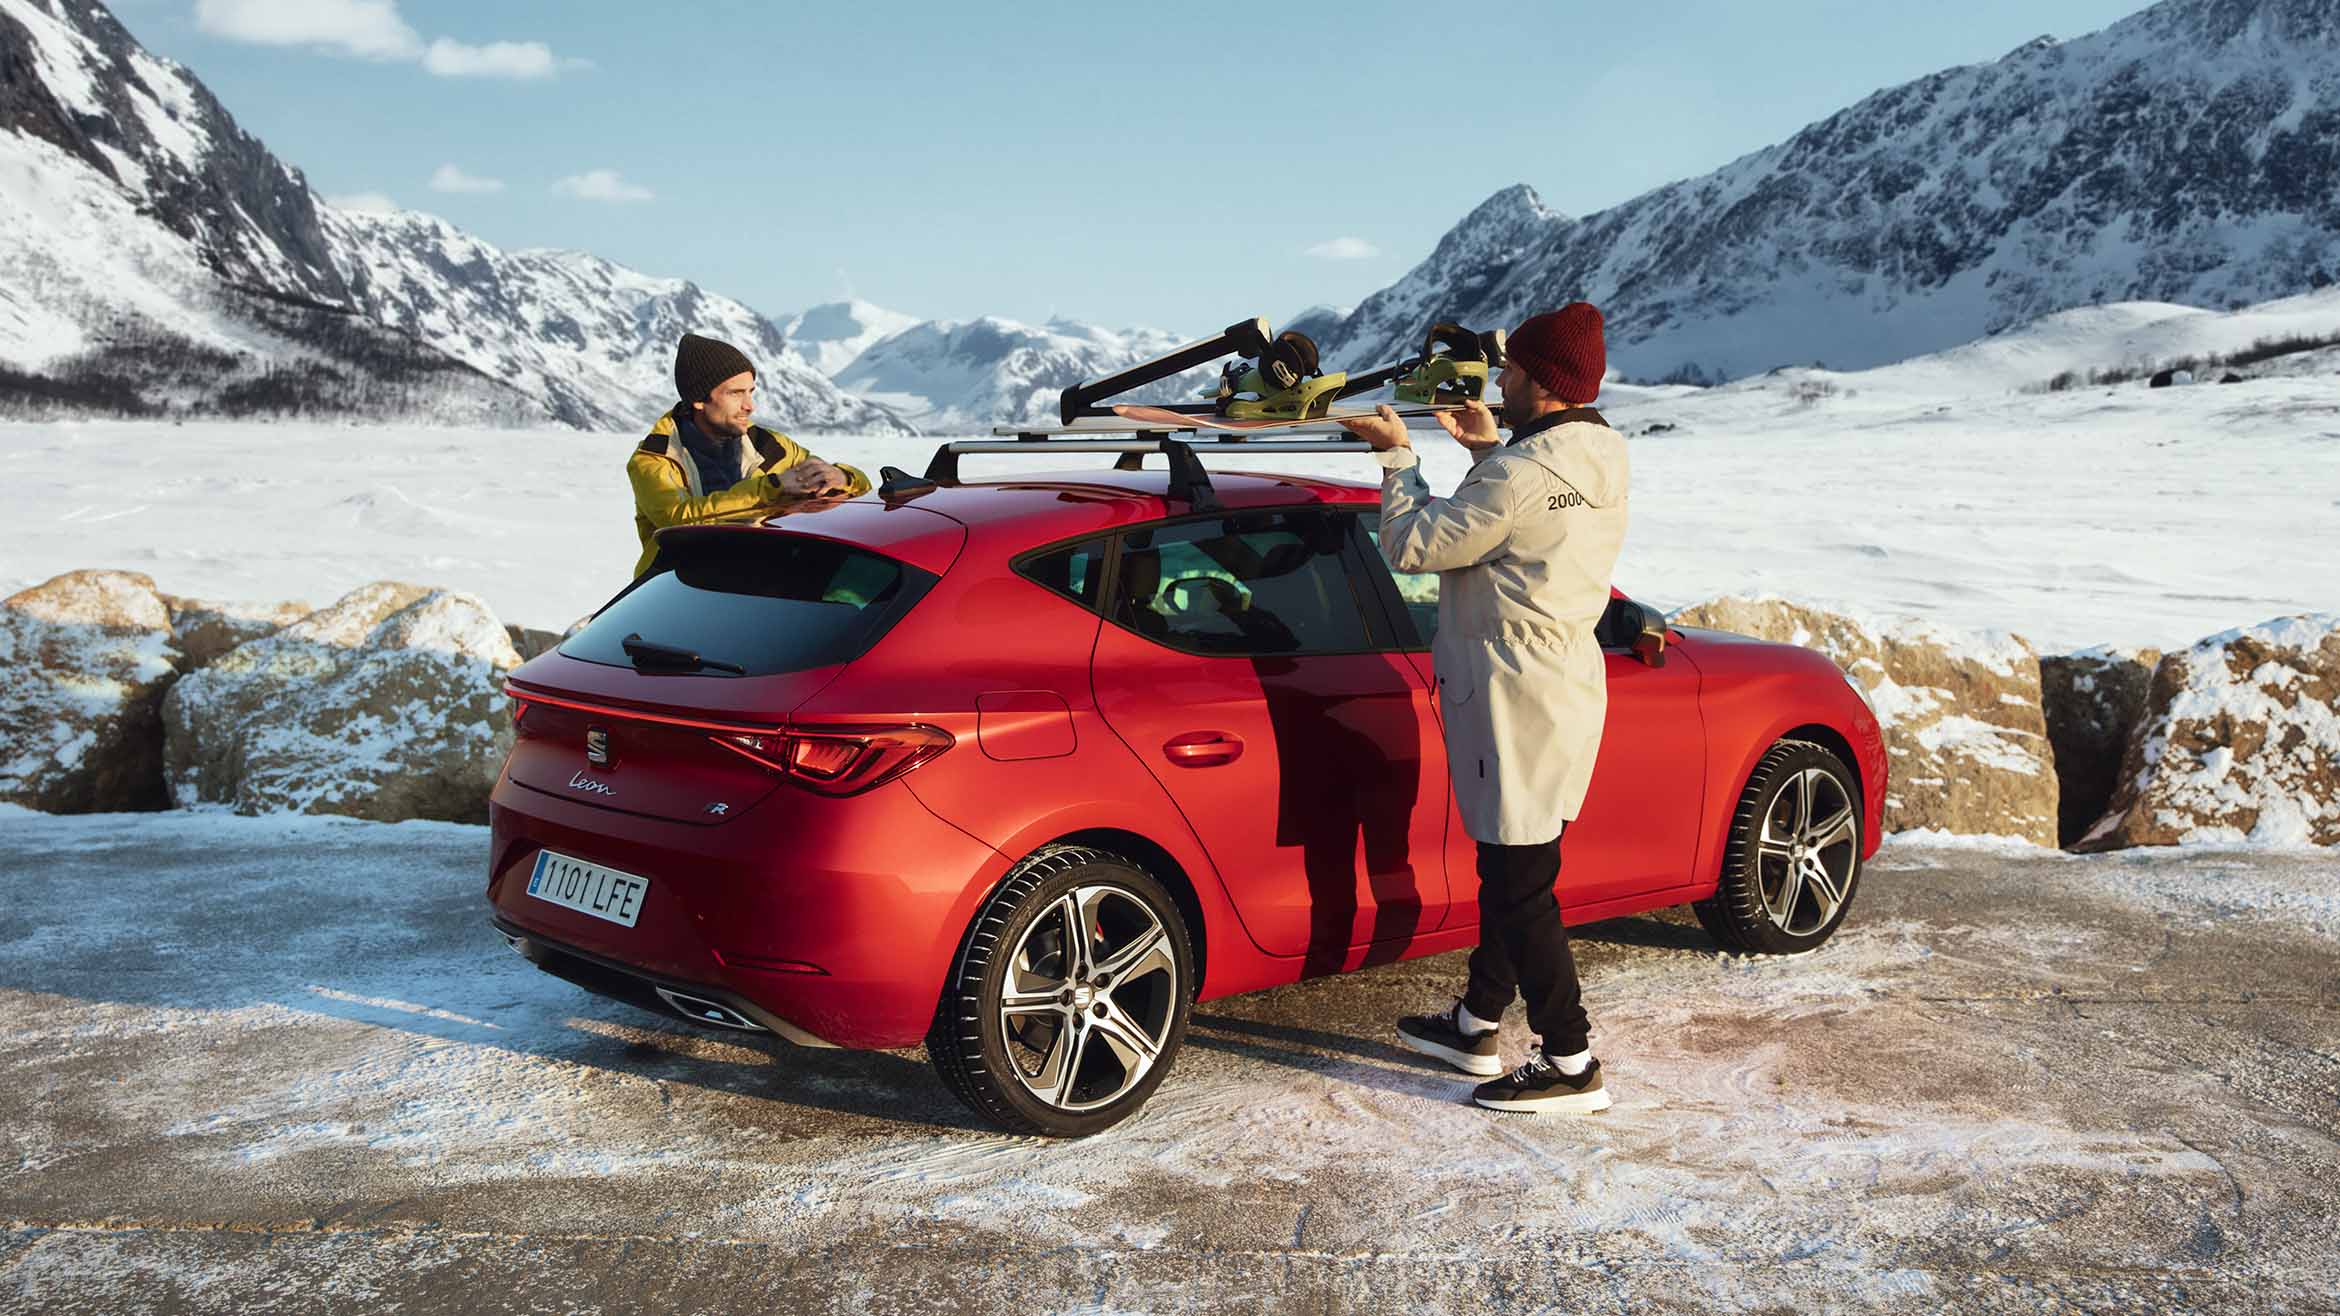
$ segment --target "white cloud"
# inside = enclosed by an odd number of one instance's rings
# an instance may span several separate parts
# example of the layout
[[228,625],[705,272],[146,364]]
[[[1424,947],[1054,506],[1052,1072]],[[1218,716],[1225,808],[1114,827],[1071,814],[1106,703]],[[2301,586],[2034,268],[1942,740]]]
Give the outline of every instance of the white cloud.
[[491,77],[533,80],[592,66],[588,61],[556,56],[545,43],[534,41],[497,41],[475,46],[441,37],[426,43],[398,12],[397,0],[196,0],[196,18],[200,30],[217,37],[265,45],[307,47],[352,57],[420,63],[427,73],[445,77]]
[[592,67],[588,61],[556,57],[544,42],[493,42],[476,46],[441,38],[433,40],[422,58],[425,70],[435,75],[449,77],[498,77],[527,80],[549,78],[559,72]]
[[617,203],[650,201],[655,196],[649,189],[624,181],[615,170],[597,169],[560,179],[554,185],[554,190],[564,195],[586,200]]
[[1380,251],[1373,243],[1361,238],[1344,236],[1325,241],[1306,248],[1303,254],[1315,258],[1337,261],[1352,261],[1372,259],[1381,255]]
[[424,50],[418,35],[398,14],[395,0],[196,0],[197,27],[212,35],[264,45],[322,47],[340,54],[372,59],[413,59]]
[[434,191],[448,193],[479,194],[501,192],[505,187],[503,180],[469,175],[454,163],[440,165],[427,184]]
[[384,194],[376,192],[364,192],[327,197],[327,203],[340,210],[360,213],[383,214],[396,213],[402,209],[393,199]]

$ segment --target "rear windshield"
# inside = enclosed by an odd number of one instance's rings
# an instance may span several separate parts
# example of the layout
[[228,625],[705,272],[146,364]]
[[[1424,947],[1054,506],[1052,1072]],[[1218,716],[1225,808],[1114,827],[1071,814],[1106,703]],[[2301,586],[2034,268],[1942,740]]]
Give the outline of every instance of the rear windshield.
[[[651,671],[722,675],[772,675],[848,662],[870,648],[936,581],[934,574],[852,546],[797,536],[762,533],[714,536],[664,548],[658,569],[621,594],[578,633],[561,644],[560,652],[572,658]],[[638,637],[633,653],[627,648],[628,637]]]

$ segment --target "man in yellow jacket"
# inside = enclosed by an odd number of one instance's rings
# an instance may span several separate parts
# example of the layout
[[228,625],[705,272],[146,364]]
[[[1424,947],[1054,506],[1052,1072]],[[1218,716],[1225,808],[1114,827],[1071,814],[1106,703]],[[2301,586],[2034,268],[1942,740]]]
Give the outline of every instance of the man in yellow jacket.
[[755,367],[737,348],[717,340],[685,332],[678,346],[674,374],[679,403],[654,424],[627,462],[641,552],[633,571],[638,578],[656,557],[655,531],[674,525],[755,521],[820,500],[861,495],[872,487],[867,476],[853,467],[829,464],[784,435],[749,423],[754,409]]

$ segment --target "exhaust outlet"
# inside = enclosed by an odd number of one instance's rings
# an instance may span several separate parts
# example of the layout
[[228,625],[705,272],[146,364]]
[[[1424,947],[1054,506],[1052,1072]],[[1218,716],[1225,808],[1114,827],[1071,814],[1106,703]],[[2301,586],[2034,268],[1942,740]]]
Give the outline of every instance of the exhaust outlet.
[[764,1032],[768,1030],[734,1010],[719,1003],[662,987],[655,987],[658,996],[679,1013],[695,1021],[743,1031]]

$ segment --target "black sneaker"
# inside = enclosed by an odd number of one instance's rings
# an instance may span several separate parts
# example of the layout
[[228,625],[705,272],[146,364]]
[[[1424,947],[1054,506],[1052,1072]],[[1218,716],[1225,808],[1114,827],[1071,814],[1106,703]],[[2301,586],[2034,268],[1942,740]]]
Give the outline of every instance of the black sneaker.
[[1526,1113],[1589,1114],[1604,1110],[1613,1103],[1605,1091],[1598,1059],[1592,1061],[1582,1075],[1565,1075],[1538,1050],[1532,1051],[1526,1063],[1502,1077],[1478,1086],[1472,1095],[1478,1105],[1494,1110]]
[[1498,1030],[1492,1029],[1472,1035],[1464,1034],[1457,1025],[1455,1010],[1435,1014],[1406,1016],[1398,1021],[1396,1027],[1402,1041],[1413,1050],[1443,1061],[1465,1073],[1483,1077],[1498,1075],[1503,1072],[1497,1044]]

